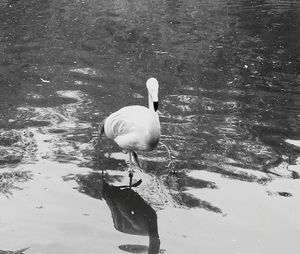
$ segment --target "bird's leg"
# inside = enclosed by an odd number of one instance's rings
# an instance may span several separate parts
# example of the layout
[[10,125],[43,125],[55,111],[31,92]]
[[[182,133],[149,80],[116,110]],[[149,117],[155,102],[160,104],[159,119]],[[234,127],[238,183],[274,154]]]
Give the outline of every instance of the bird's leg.
[[131,151],[129,151],[129,167],[128,171],[130,180],[129,185],[130,189],[132,185],[132,181],[134,170],[132,168],[132,164]]
[[132,151],[132,153],[134,160],[140,169],[142,169],[141,166],[137,153],[134,151]]
[[128,172],[132,174],[134,173],[134,171],[132,167],[132,153],[133,152],[129,151],[129,167]]

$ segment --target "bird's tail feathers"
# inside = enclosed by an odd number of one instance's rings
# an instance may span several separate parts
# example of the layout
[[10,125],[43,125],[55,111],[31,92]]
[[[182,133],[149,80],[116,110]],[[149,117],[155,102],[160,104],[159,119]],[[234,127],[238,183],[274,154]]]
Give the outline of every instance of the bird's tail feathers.
[[102,137],[102,136],[105,132],[104,128],[105,120],[105,119],[102,121],[101,121],[98,127],[98,145],[100,141]]

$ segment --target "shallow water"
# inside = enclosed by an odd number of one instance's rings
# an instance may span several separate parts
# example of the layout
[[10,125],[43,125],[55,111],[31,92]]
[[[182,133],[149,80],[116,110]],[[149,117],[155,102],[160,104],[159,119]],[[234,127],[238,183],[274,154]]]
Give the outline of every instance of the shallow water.
[[[221,1],[92,1],[5,1],[0,1],[0,158],[1,217],[0,222],[0,250],[15,250],[30,246],[26,253],[125,253],[201,253],[297,253],[297,237],[300,232],[298,213],[299,209],[300,139],[300,43],[300,4],[296,1],[259,0]],[[115,144],[104,139],[100,147],[96,146],[96,125],[109,114],[121,107],[132,104],[147,105],[145,82],[151,76],[156,76],[160,84],[160,118],[162,130],[161,142],[169,148],[172,159],[170,164],[168,151],[162,144],[155,152],[140,154],[143,172],[136,171],[134,181],[142,179],[142,184],[134,189],[136,198],[126,206],[118,201],[116,193],[108,198],[102,193],[105,183],[116,186],[128,184],[126,157]],[[153,240],[153,226],[156,222],[160,242]],[[131,226],[138,231],[127,234]],[[169,173],[176,169],[176,175]]]

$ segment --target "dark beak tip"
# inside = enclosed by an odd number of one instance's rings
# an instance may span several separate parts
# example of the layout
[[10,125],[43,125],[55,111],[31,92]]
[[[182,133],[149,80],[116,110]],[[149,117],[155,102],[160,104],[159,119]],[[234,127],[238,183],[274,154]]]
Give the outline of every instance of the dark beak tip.
[[158,107],[158,102],[153,102],[154,110],[155,111],[157,111]]

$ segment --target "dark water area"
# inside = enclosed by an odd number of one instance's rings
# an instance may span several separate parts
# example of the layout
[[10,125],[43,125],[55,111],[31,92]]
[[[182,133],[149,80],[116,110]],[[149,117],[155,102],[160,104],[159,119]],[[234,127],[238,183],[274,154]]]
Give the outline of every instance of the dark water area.
[[[161,142],[170,149],[172,164],[164,146],[159,146],[155,152],[140,155],[145,176],[153,176],[151,191],[144,186],[139,193],[155,210],[163,211],[167,207],[173,206],[179,209],[195,208],[223,215],[226,204],[215,203],[213,197],[192,193],[199,190],[218,191],[225,178],[244,184],[254,183],[262,186],[273,181],[299,178],[300,102],[300,2],[293,0],[184,1],[178,0],[152,1],[106,1],[82,0],[60,1],[51,0],[31,1],[18,1],[0,0],[0,132],[9,134],[0,135],[0,158],[1,170],[23,166],[30,171],[30,164],[59,162],[60,167],[88,168],[97,173],[105,169],[112,173],[126,170],[125,156],[115,144],[104,139],[102,147],[95,146],[97,124],[108,115],[121,107],[134,104],[147,105],[145,82],[151,76],[157,77],[160,85],[160,107],[159,112],[162,130]],[[81,194],[84,186],[94,185],[95,174],[81,175],[72,168],[70,179],[75,179]],[[279,195],[289,197],[290,193],[284,188],[277,192],[267,190],[268,198]],[[203,178],[194,176],[195,172],[216,176]],[[118,175],[110,183],[120,183],[122,176]],[[32,170],[33,174],[25,179],[29,185],[36,172]],[[174,253],[163,246],[160,253]],[[72,253],[67,249],[58,249],[58,253]],[[178,175],[168,174],[175,169]],[[98,198],[89,192],[86,196]],[[15,186],[11,183],[4,186]]]
[[37,109],[54,108],[63,112],[67,106],[79,99],[62,95],[58,91],[75,90],[85,98],[72,114],[81,122],[94,126],[107,115],[122,106],[133,104],[145,104],[145,80],[152,75],[160,80],[161,114],[163,140],[173,150],[179,167],[196,167],[218,161],[252,169],[264,170],[282,159],[282,155],[294,158],[299,152],[298,148],[284,143],[285,139],[299,139],[299,42],[299,4],[295,1],[239,1],[189,2],[175,1],[138,3],[132,2],[58,2],[3,1],[1,8],[1,128],[22,128],[30,126],[52,126],[52,120],[37,119],[45,116],[38,116]]

